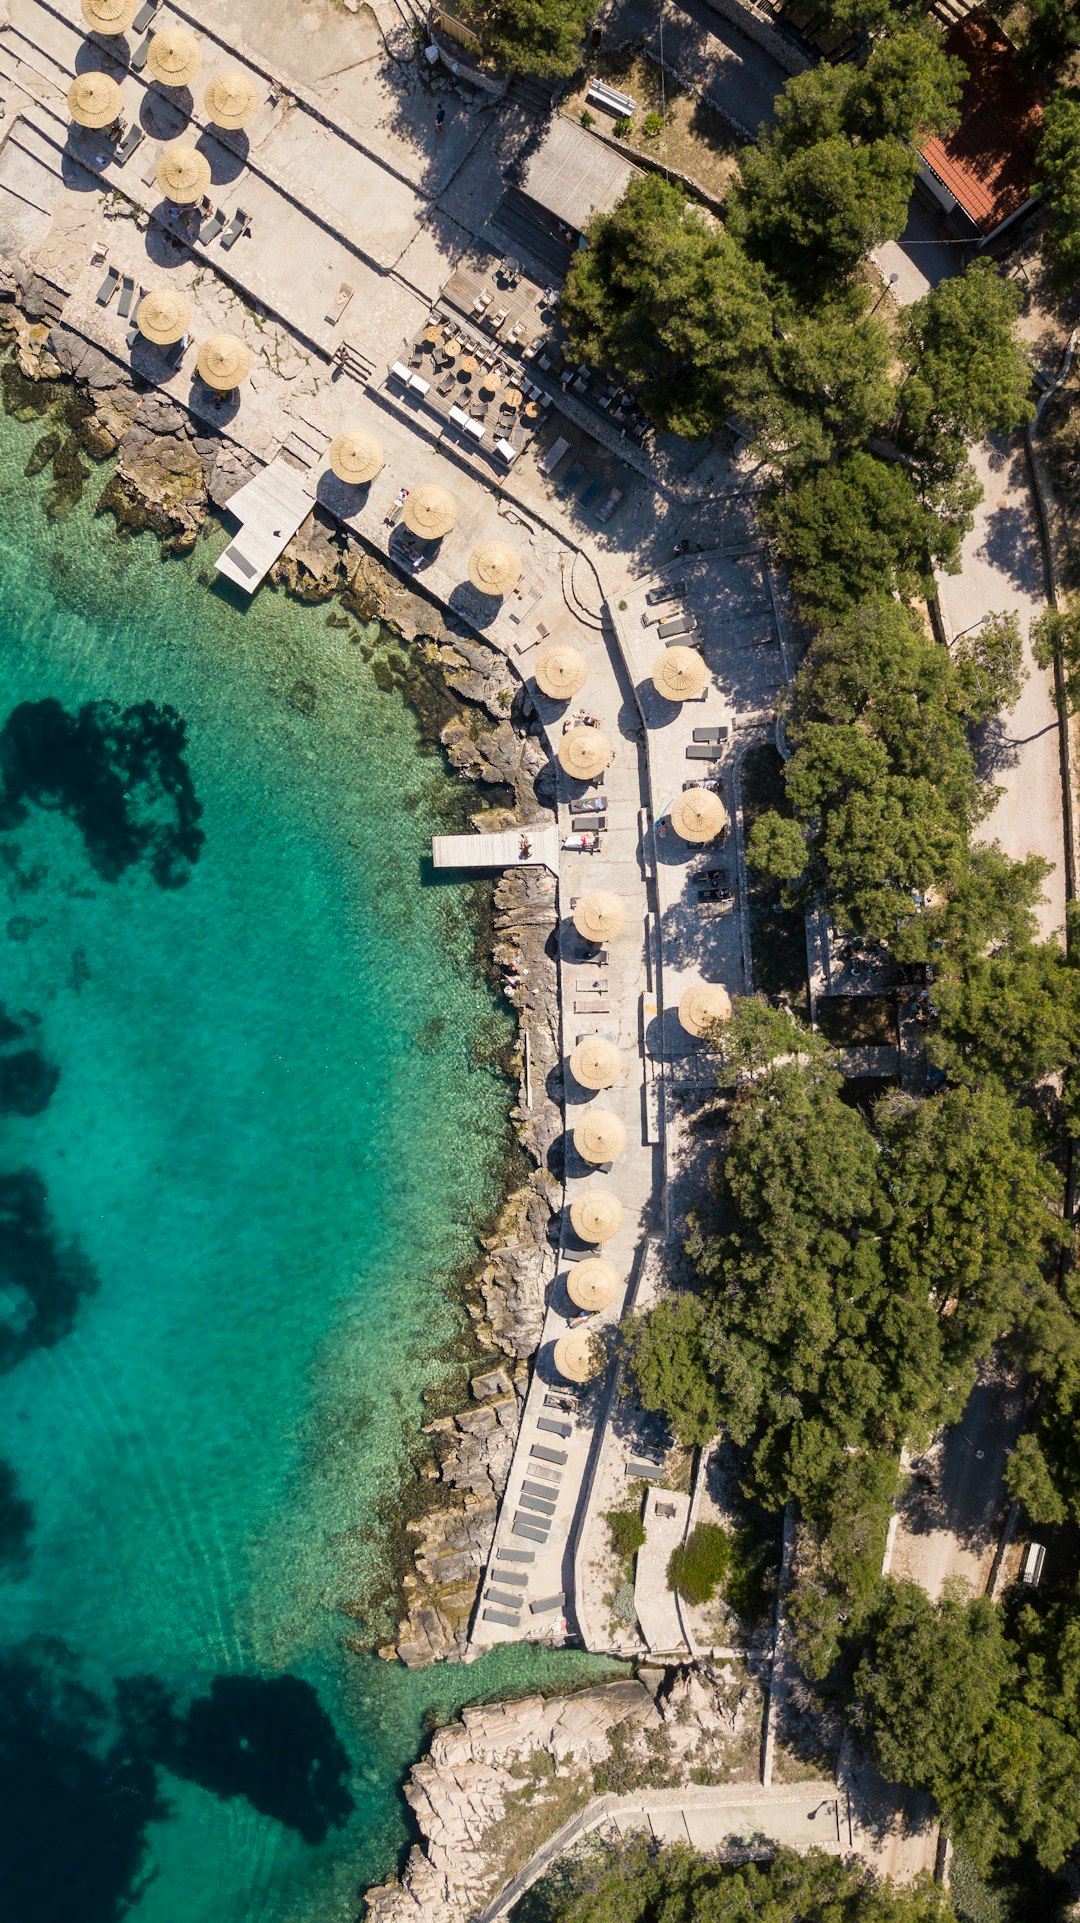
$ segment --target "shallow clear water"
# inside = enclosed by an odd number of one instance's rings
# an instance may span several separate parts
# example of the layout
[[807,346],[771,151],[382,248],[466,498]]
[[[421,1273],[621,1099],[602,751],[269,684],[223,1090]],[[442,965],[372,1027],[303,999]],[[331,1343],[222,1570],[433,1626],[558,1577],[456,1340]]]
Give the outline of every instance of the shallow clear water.
[[[397,1787],[430,1722],[479,1697],[601,1673],[586,1657],[508,1650],[478,1666],[414,1674],[342,1651],[342,1598],[361,1597],[381,1566],[376,1507],[392,1496],[404,1449],[455,1323],[446,1284],[500,1190],[509,1092],[496,1064],[509,1030],[473,953],[474,894],[424,878],[429,835],[462,804],[399,693],[380,692],[359,635],[264,589],[245,611],[211,587],[216,531],[184,562],[162,563],[153,540],[124,541],[91,511],[101,472],[72,516],[51,525],[39,508],[48,477],[21,479],[41,427],[0,421],[0,996],[8,1015],[0,1030],[0,1453],[15,1478],[0,1489],[0,1795],[12,1821],[0,1858],[13,1923],[134,1916],[138,1923],[316,1923],[355,1915],[363,1886],[391,1871],[408,1832]],[[298,680],[316,690],[313,715],[288,701]]]

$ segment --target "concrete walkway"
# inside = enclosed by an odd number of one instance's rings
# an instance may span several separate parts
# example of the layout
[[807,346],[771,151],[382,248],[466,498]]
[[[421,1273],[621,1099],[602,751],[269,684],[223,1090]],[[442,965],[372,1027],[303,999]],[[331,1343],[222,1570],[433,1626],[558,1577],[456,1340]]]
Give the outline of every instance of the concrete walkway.
[[663,1843],[684,1841],[703,1853],[721,1854],[734,1861],[768,1857],[775,1846],[806,1849],[816,1847],[835,1855],[849,1852],[855,1843],[847,1797],[827,1778],[762,1792],[744,1784],[705,1786],[596,1798],[549,1839],[482,1912],[476,1923],[497,1923],[565,1852],[588,1835],[600,1833],[613,1839],[643,1833]]

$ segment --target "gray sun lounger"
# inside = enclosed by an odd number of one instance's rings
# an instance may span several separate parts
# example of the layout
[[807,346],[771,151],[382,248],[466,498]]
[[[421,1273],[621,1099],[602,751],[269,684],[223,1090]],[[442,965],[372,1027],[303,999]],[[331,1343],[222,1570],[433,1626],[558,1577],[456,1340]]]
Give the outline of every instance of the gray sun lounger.
[[96,302],[104,307],[108,305],[120,281],[119,271],[113,266],[109,266],[104,279],[97,293]]
[[494,1605],[520,1611],[524,1598],[518,1595],[498,1591],[490,1587],[486,1592],[485,1601]]
[[131,54],[129,64],[132,72],[139,72],[145,67],[150,41],[150,35],[146,34],[143,39]]
[[134,153],[144,138],[144,131],[138,124],[133,122],[127,129],[117,147],[115,153],[115,160],[117,164],[122,166]]
[[681,599],[686,591],[686,582],[680,582],[656,587],[646,593],[646,604],[651,607],[663,605],[667,602]]
[[696,760],[713,761],[717,759],[717,745],[694,743],[685,748],[685,755],[687,759]]
[[554,1501],[527,1494],[523,1490],[518,1499],[522,1508],[531,1511],[537,1512],[539,1517],[550,1519],[554,1515],[556,1506]]
[[250,216],[243,210],[238,207],[221,238],[221,247],[226,250],[230,249],[241,236],[250,226]]
[[135,282],[133,276],[125,275],[122,281],[118,305],[118,315],[122,318],[127,319],[130,313],[135,290]]
[[695,743],[719,743],[726,738],[726,731],[719,726],[695,728],[691,737]]
[[565,1465],[568,1458],[567,1452],[553,1449],[539,1444],[533,1444],[530,1449],[530,1455],[539,1460],[559,1465]]
[[159,8],[160,0],[147,0],[136,15],[132,23],[132,32],[143,33],[149,27]]
[[535,1483],[525,1480],[522,1485],[522,1495],[531,1495],[554,1505],[557,1500],[559,1491],[557,1487],[549,1484]]
[[496,1609],[484,1609],[482,1615],[484,1620],[515,1628],[520,1627],[520,1619],[518,1615],[512,1615]]
[[697,623],[693,615],[683,614],[661,622],[658,626],[657,631],[658,638],[665,640],[675,639],[683,635],[697,632]]
[[215,239],[225,225],[226,217],[222,210],[215,208],[211,215],[204,221],[199,230],[199,240],[202,245],[207,245]]
[[538,1430],[553,1434],[564,1440],[572,1434],[572,1423],[562,1421],[548,1417],[539,1417],[537,1423]]
[[[501,1569],[489,1570],[489,1581],[496,1581],[503,1584],[527,1585],[530,1578],[528,1573],[513,1570]],[[498,1552],[504,1554],[509,1552]]]
[[536,1527],[527,1520],[516,1518],[512,1526],[512,1533],[525,1539],[541,1545],[546,1545],[548,1538],[548,1532]]
[[530,1603],[530,1613],[537,1614],[551,1612],[564,1607],[566,1600],[565,1592],[561,1592],[557,1595]]
[[632,1477],[650,1480],[662,1477],[664,1471],[662,1466],[635,1458],[633,1458],[626,1463],[626,1473]]
[[508,1547],[501,1547],[495,1552],[498,1560],[512,1561],[519,1563],[533,1563],[535,1559],[534,1551]]

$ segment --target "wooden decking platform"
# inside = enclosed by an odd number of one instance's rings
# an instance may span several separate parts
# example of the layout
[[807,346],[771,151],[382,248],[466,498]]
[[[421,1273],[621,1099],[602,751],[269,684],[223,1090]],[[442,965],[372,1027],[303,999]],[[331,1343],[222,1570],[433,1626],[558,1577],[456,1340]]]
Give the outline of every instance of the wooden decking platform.
[[[434,836],[432,842],[432,856],[434,868],[481,869],[544,866],[557,877],[559,870],[559,832],[554,824],[514,829],[499,833],[480,833],[452,836]],[[528,853],[522,854],[522,839],[528,842]]]
[[228,579],[248,593],[253,593],[314,507],[314,496],[305,483],[305,477],[290,464],[276,458],[236,491],[226,503],[226,512],[241,522],[240,531],[218,559],[215,567]]

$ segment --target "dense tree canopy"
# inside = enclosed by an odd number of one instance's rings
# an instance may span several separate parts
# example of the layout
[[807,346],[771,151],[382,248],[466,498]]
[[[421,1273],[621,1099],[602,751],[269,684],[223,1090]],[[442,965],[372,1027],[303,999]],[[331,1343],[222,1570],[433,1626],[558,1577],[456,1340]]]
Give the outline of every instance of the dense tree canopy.
[[[788,739],[794,751],[786,769],[787,792],[803,828],[815,877],[827,884],[834,910],[844,925],[880,938],[916,949],[926,941],[915,898],[959,873],[966,856],[966,834],[980,815],[980,796],[964,729],[964,700],[948,656],[912,615],[894,600],[869,603],[817,639],[795,678],[787,720]],[[769,813],[757,822],[748,850],[750,861],[779,879],[790,879],[796,856],[789,826]]]
[[839,621],[857,607],[895,591],[903,595],[932,592],[934,563],[955,572],[960,541],[971,521],[968,501],[961,502],[959,514],[936,511],[923,501],[905,469],[859,449],[776,491],[763,514],[799,603],[814,622]]
[[1005,278],[994,263],[984,258],[973,262],[963,275],[947,278],[904,312],[902,350],[907,371],[899,389],[899,442],[926,466],[941,466],[943,439],[952,450],[966,441],[982,439],[989,431],[1013,431],[1032,418],[1030,363],[1013,330],[1024,299],[1018,284]]
[[1080,1803],[1075,1790],[1080,1767],[1080,1694],[1080,1619],[1075,1604],[1051,1612],[1043,1623],[1031,1609],[1022,1611],[1011,1633],[1000,1609],[983,1597],[967,1603],[947,1598],[936,1606],[913,1584],[884,1583],[865,1631],[865,1652],[854,1680],[860,1716],[871,1737],[881,1769],[889,1779],[929,1790],[967,1853],[981,1866],[1030,1844],[1044,1868],[1058,1868],[1080,1834]]
[[732,198],[730,225],[750,252],[790,279],[809,287],[824,289],[837,277],[851,276],[870,249],[902,233],[917,170],[916,151],[896,137],[856,145],[844,134],[837,134],[789,153],[768,144],[747,150],[741,161],[741,183]]
[[1060,91],[1047,104],[1038,154],[1038,183],[1044,195],[1048,212],[1046,247],[1057,273],[1064,283],[1073,280],[1080,271],[1080,98]]
[[642,1838],[606,1846],[541,1888],[529,1902],[529,1915],[546,1923],[806,1923],[812,1917],[824,1923],[950,1923],[953,1913],[945,1894],[936,1888],[898,1889],[882,1883],[860,1863],[843,1863],[822,1851],[779,1851],[771,1862],[738,1867],[699,1855],[682,1844],[658,1849]]
[[725,1150],[715,1169],[715,1218],[699,1225],[691,1244],[707,1293],[664,1303],[632,1331],[631,1364],[644,1405],[665,1409],[683,1440],[700,1444],[714,1408],[735,1443],[754,1446],[753,1492],[774,1508],[794,1495],[806,1508],[819,1504],[846,1450],[891,1449],[960,1413],[978,1363],[1042,1290],[1040,1260],[1057,1233],[1052,1175],[1039,1162],[1031,1120],[992,1090],[955,1089],[929,1104],[894,1096],[879,1104],[872,1123],[842,1100],[837,1073],[819,1053],[779,1058],[743,1091],[733,1112]]
[[745,370],[767,347],[773,330],[762,268],[750,261],[720,225],[687,203],[684,193],[654,174],[635,181],[614,211],[592,223],[589,248],[575,256],[562,297],[562,314],[578,356],[592,364],[612,367],[633,386],[653,420],[688,437],[701,436],[721,422],[738,394]]
[[957,638],[950,650],[961,709],[968,720],[976,724],[983,723],[999,712],[1015,706],[1028,673],[1023,667],[1023,645],[1019,621],[1015,613],[1003,613],[992,616],[981,626]]
[[461,0],[458,11],[480,36],[485,51],[503,69],[554,79],[572,76],[581,63],[585,29],[594,9],[588,0]]

